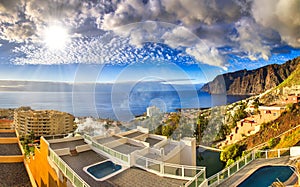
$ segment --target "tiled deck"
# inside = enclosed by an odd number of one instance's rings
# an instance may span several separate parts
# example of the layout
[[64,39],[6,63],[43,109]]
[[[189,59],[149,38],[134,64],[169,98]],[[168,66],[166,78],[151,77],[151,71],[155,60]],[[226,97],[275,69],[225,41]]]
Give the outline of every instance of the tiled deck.
[[17,143],[14,143],[10,144],[0,144],[0,156],[9,155],[22,155],[22,153],[18,144]]
[[0,186],[3,187],[10,187],[14,186],[14,187],[18,186],[27,187],[31,187],[31,185],[30,180],[24,165],[23,163],[0,163],[0,174],[1,172],[0,179]]
[[155,145],[156,144],[161,141],[161,140],[148,137],[149,138],[146,138],[145,142],[149,143],[151,147]]
[[50,143],[50,146],[53,150],[58,149],[69,148],[72,149],[70,150],[75,149],[75,147],[80,145],[84,145],[86,144],[83,139],[78,140],[65,142],[54,143]]
[[17,137],[15,132],[5,132],[7,133],[0,132],[0,138],[5,137]]
[[116,136],[113,136],[109,137],[98,139],[97,140],[98,143],[103,144],[116,140],[120,139],[121,138]]
[[120,145],[112,148],[112,149],[122,153],[125,154],[129,154],[134,151],[143,149],[144,147],[137,146],[127,143]]
[[129,133],[131,134],[124,135],[124,137],[131,138],[133,138],[144,134],[144,133],[137,131],[138,132]]

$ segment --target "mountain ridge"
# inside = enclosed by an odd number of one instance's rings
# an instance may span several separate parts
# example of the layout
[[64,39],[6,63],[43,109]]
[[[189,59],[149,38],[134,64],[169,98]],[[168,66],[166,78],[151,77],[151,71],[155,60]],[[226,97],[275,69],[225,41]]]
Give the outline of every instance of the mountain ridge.
[[214,80],[205,84],[200,90],[201,91],[207,92],[211,94],[217,94],[240,95],[255,95],[260,94],[270,89],[275,87],[288,78],[291,74],[297,67],[300,61],[300,56],[291,60],[289,60],[282,64],[281,65],[277,64],[273,64],[265,66],[252,70],[246,70],[246,69],[228,73],[216,76]]

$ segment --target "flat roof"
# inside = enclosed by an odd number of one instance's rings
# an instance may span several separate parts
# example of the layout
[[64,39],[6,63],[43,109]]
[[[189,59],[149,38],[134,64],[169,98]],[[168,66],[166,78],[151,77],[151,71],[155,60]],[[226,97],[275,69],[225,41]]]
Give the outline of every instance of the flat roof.
[[139,131],[137,131],[126,135],[124,135],[124,137],[131,138],[133,138],[144,134],[146,134]]
[[22,155],[22,153],[18,143],[13,143],[11,144],[0,144],[0,156],[15,155]]
[[162,140],[149,137],[147,137],[145,141],[145,142],[149,143],[151,147],[161,141],[162,141]]
[[60,142],[52,143],[48,142],[50,143],[50,146],[53,150],[58,149],[68,148],[72,149],[70,150],[75,149],[76,146],[85,145],[86,143],[85,144],[84,139],[80,139],[78,140],[68,141]]
[[0,186],[15,186],[30,187],[32,186],[27,172],[23,162],[19,163],[0,163],[0,174],[1,172],[0,179]]
[[137,146],[132,144],[126,143],[124,144],[122,144],[118,146],[111,148],[111,149],[115,150],[124,154],[129,154],[134,151],[143,149],[144,147]]
[[173,150],[177,145],[176,145],[169,143],[167,144],[166,144],[163,146],[161,147],[164,149],[164,153],[167,154]]
[[146,171],[135,167],[132,167],[108,179],[110,182],[118,186],[125,187],[141,187],[139,186],[148,187],[158,186],[169,187],[173,187],[184,186],[184,184],[188,181],[184,180],[176,179],[164,177],[161,177],[155,174]]
[[120,139],[120,137],[116,136],[112,136],[108,137],[97,139],[97,142],[101,144],[107,143],[112,141]]
[[15,132],[0,132],[0,138],[3,137],[17,137]]
[[101,182],[102,181],[96,181],[83,170],[84,166],[85,167],[105,160],[109,158],[107,158],[98,154],[91,150],[83,152],[80,152],[78,155],[74,156],[67,155],[63,156],[61,156],[61,159],[65,161],[68,165],[70,167],[87,183],[91,186],[100,186],[98,185],[105,186],[113,186],[115,185],[111,185],[109,182],[105,181]]

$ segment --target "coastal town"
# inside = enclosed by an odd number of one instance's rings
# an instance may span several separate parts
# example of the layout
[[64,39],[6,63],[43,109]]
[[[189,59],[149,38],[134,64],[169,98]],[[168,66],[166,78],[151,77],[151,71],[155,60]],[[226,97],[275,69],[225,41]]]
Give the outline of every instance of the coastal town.
[[[268,105],[260,102],[270,91],[230,104],[206,109],[182,109],[169,113],[162,113],[158,107],[154,106],[148,107],[144,115],[139,116],[129,122],[122,122],[109,119],[83,118],[77,118],[68,113],[52,110],[34,110],[29,107],[22,107],[15,109],[1,109],[1,143],[3,154],[0,159],[4,168],[8,167],[19,168],[16,181],[4,176],[1,184],[11,186],[18,183],[24,186],[42,186],[47,184],[51,186],[92,186],[99,185],[112,186],[116,185],[131,186],[125,176],[138,175],[144,177],[132,178],[132,182],[148,186],[147,180],[155,176],[160,178],[158,185],[168,186],[170,184],[181,186],[209,186],[223,183],[223,179],[219,178],[213,182],[206,175],[206,166],[196,165],[198,149],[211,150],[221,153],[219,159],[223,162],[225,167],[221,172],[233,167],[243,156],[238,154],[256,150],[256,154],[270,152],[268,156],[272,156],[272,150],[280,150],[277,155],[280,159],[282,150],[288,150],[291,158],[296,159],[292,162],[298,168],[297,161],[299,150],[297,144],[299,140],[295,139],[294,144],[279,146],[285,138],[296,135],[299,130],[298,118],[293,126],[292,118],[288,128],[281,129],[279,119],[292,112],[299,113],[300,95],[300,85],[293,85],[289,87],[284,87],[281,96]],[[95,163],[101,163],[108,160],[113,161],[123,169],[100,180],[95,173],[79,172],[90,165],[96,167]],[[268,139],[249,143],[252,136],[258,139],[263,131],[270,128],[274,131]],[[86,163],[80,161],[80,165],[75,164],[76,160],[82,160],[81,157],[91,159],[96,157],[100,159]],[[43,165],[47,169],[39,170],[39,165]],[[297,184],[297,180],[290,179],[290,183]],[[232,173],[233,177],[240,168],[236,168],[236,171]],[[247,162],[257,159],[256,156]],[[12,170],[6,174],[11,175]],[[282,182],[277,180],[278,185]]]

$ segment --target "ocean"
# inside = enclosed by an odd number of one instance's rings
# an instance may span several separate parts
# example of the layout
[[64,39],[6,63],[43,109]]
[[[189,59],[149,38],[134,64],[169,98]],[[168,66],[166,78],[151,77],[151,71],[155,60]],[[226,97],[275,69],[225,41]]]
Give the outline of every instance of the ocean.
[[74,89],[73,92],[30,92],[26,91],[16,92],[0,92],[0,108],[17,108],[23,106],[29,106],[33,109],[37,110],[42,109],[50,109],[62,111],[70,113],[78,117],[89,116],[94,117],[116,119],[123,121],[128,121],[132,119],[136,116],[141,115],[146,112],[146,108],[150,106],[155,105],[160,108],[164,112],[171,112],[181,108],[206,108],[231,103],[246,98],[247,96],[214,95],[212,95],[207,93],[190,90],[166,90],[162,91],[154,90],[150,90],[130,89],[130,91],[126,91],[126,88],[116,89],[98,89],[98,88],[93,91],[87,90],[83,91]]

